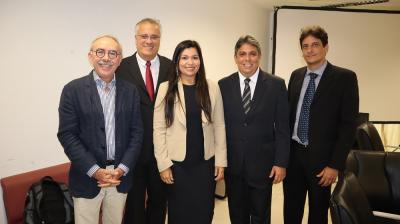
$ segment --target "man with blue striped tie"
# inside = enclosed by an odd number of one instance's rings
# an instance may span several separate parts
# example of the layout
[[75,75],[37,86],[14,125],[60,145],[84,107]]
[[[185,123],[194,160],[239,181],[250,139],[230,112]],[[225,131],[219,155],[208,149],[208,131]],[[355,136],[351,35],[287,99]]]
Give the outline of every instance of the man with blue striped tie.
[[307,66],[298,69],[293,72],[290,79],[288,90],[290,109],[291,147],[289,166],[287,170],[287,176],[284,182],[284,218],[285,224],[302,224],[305,201],[308,192],[309,209],[308,224],[328,224],[328,212],[331,186],[338,176],[339,171],[343,170],[347,155],[354,141],[359,104],[358,89],[356,74],[352,71],[333,65],[326,60],[326,55],[328,51],[328,35],[324,29],[318,26],[303,28],[300,37],[300,47]]

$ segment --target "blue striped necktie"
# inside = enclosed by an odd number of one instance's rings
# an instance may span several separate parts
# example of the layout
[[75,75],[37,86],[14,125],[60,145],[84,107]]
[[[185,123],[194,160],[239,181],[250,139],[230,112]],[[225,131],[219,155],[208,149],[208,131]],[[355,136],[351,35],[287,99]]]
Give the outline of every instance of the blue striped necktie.
[[308,141],[309,121],[310,109],[311,103],[312,103],[315,91],[315,80],[318,75],[319,74],[311,73],[309,74],[310,78],[304,97],[299,118],[297,134],[299,138],[302,143],[307,143]]

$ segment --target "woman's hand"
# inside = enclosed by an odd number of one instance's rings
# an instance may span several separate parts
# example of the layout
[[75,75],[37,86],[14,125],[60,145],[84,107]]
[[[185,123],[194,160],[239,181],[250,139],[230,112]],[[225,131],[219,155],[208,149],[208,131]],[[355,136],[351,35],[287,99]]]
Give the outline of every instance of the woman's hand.
[[173,176],[171,168],[167,168],[166,170],[160,172],[160,176],[163,182],[167,184],[173,184],[174,182]]
[[215,166],[215,171],[214,175],[215,177],[215,181],[222,180],[224,177],[224,167]]

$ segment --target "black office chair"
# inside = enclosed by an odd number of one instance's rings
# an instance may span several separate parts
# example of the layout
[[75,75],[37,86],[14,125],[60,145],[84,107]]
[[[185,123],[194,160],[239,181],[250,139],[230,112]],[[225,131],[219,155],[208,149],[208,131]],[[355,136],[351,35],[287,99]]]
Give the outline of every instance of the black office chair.
[[[364,194],[368,199],[370,206],[372,210],[388,212],[392,213],[396,213],[395,208],[392,202],[393,197],[392,194],[390,179],[387,171],[386,170],[386,152],[371,151],[359,150],[352,150],[349,154],[346,161],[346,167],[345,171],[353,173],[358,178],[358,182],[363,190]],[[396,166],[391,166],[391,169],[396,169]],[[400,169],[397,169],[398,172]]]
[[362,189],[355,175],[350,172],[346,172],[343,177],[338,183],[333,191],[330,203],[332,223],[335,224],[375,224],[376,222],[375,218],[372,211],[367,198]]
[[358,127],[356,131],[356,138],[358,146],[359,149],[363,150],[384,151],[385,151],[385,149],[381,139],[377,130],[373,124],[372,122],[365,122]]
[[373,212],[375,222],[381,224],[400,224],[400,153],[394,152],[367,151],[365,150],[352,150],[347,157],[345,173],[351,173],[357,180],[359,186],[368,202],[370,208]]

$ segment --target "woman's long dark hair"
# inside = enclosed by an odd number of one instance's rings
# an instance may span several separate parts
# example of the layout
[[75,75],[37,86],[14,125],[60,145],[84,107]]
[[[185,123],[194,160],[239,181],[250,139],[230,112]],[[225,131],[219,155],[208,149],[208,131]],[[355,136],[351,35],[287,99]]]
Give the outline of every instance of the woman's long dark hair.
[[199,45],[196,41],[192,40],[185,40],[178,44],[174,51],[173,58],[174,69],[171,72],[169,79],[169,84],[167,92],[165,98],[165,114],[166,126],[169,127],[171,126],[174,120],[174,106],[176,97],[178,97],[178,101],[180,102],[185,99],[183,99],[179,96],[178,87],[178,82],[180,78],[179,63],[181,56],[182,52],[186,49],[191,48],[195,48],[199,56],[200,62],[200,67],[196,75],[195,80],[195,90],[196,102],[201,108],[204,112],[207,119],[210,123],[212,122],[211,115],[212,111],[208,85],[206,80],[204,64],[201,49]]

